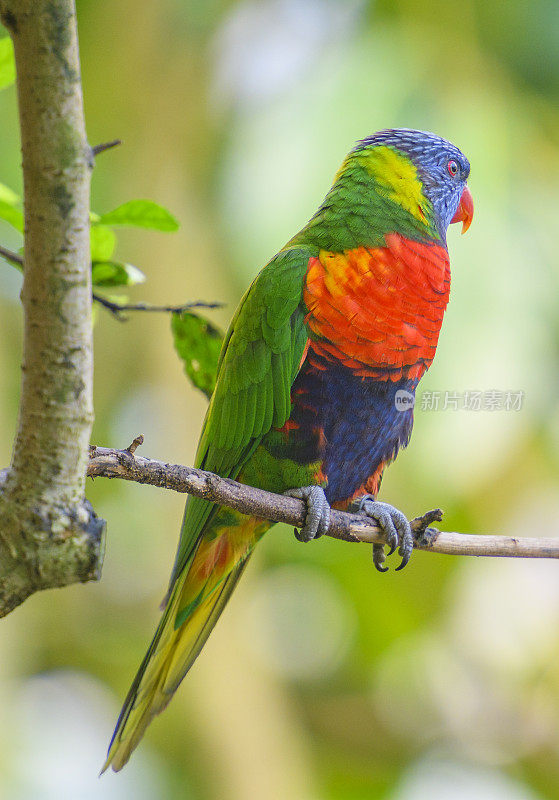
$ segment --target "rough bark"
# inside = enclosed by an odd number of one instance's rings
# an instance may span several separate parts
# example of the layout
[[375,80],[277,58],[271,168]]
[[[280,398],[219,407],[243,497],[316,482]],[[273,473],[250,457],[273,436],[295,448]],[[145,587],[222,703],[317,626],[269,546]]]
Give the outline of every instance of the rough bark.
[[103,524],[84,500],[85,475],[93,414],[92,395],[91,290],[89,260],[89,189],[93,156],[86,140],[79,63],[75,9],[73,0],[0,0],[0,15],[14,42],[21,135],[25,211],[24,278],[21,296],[24,315],[24,343],[19,421],[10,469],[3,476],[0,498],[0,615],[6,614],[35,590],[97,578],[102,557]]

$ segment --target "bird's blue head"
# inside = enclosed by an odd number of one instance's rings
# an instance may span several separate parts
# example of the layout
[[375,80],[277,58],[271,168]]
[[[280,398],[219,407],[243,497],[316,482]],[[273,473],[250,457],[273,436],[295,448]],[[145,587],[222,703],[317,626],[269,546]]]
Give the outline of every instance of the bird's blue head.
[[[366,151],[379,153],[379,149],[387,148],[397,154],[401,154],[415,169],[422,193],[431,204],[434,220],[441,239],[445,240],[448,224],[461,221],[463,225],[462,233],[467,230],[473,217],[473,200],[466,183],[470,172],[470,162],[455,145],[432,133],[409,129],[387,129],[372,135],[359,142],[353,152]],[[401,164],[396,162],[385,165],[390,172],[391,189],[397,180],[410,182],[410,175]],[[415,197],[410,197],[410,205],[415,203]],[[421,200],[417,204],[421,212]]]

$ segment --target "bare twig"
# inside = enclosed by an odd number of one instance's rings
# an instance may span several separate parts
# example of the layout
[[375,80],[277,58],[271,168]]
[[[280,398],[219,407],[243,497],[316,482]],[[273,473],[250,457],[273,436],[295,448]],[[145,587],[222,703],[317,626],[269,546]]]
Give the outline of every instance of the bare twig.
[[[303,526],[305,515],[305,504],[297,499],[260,490],[192,467],[166,463],[136,455],[135,450],[144,440],[140,435],[126,451],[92,446],[87,473],[90,477],[118,478],[194,495],[212,502],[216,502],[247,514],[299,527]],[[559,538],[524,538],[489,535],[473,535],[443,532],[428,526],[443,516],[439,508],[411,521],[417,549],[446,554],[476,556],[493,556],[537,558],[559,558]],[[327,535],[344,541],[373,543],[385,541],[381,529],[372,521],[357,515],[333,510]]]
[[136,436],[132,443],[128,446],[127,451],[132,455],[135,453],[136,449],[144,443],[144,435],[140,434]]
[[91,147],[92,154],[95,157],[101,153],[113,148],[122,144],[122,142],[120,139],[116,139],[109,142],[104,143]]
[[16,253],[5,248],[0,245],[0,256],[4,257],[7,260],[14,263],[20,265],[18,266],[23,266],[23,257]]
[[216,309],[223,307],[223,304],[218,302],[194,301],[181,305],[175,306],[171,305],[165,306],[153,305],[142,302],[131,304],[115,302],[93,292],[93,299],[117,318],[121,321],[126,321],[125,312],[141,311],[178,314],[196,308]]

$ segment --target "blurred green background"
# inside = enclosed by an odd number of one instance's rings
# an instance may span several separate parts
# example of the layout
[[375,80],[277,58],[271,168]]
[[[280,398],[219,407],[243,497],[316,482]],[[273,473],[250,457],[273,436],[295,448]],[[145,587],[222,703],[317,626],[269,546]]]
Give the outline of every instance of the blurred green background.
[[[224,327],[252,276],[315,211],[344,155],[357,139],[383,127],[404,126],[431,130],[456,142],[469,157],[476,216],[467,237],[449,232],[454,284],[436,361],[421,387],[434,392],[523,391],[521,411],[417,410],[413,441],[386,475],[382,495],[412,516],[436,505],[445,509],[445,530],[554,536],[558,521],[559,380],[557,215],[559,208],[559,5],[556,0],[344,2],[340,0],[161,0],[157,3],[78,1],[87,127],[91,144],[120,136],[125,145],[98,158],[93,181],[93,207],[99,214],[133,197],[150,197],[170,208],[182,224],[176,235],[127,230],[119,236],[119,255],[144,270],[149,281],[129,291],[131,297],[161,304],[203,299],[227,303],[212,319]],[[153,724],[125,772],[97,779],[118,710],[156,624],[178,536],[184,498],[160,490],[99,479],[87,493],[110,527],[102,582],[36,595],[0,623],[0,796],[9,800],[85,799],[300,800],[529,800],[559,798],[559,574],[557,564],[541,561],[472,560],[417,553],[404,573],[377,574],[367,548],[324,539],[303,547],[286,527],[268,533],[208,645],[164,716]],[[191,464],[206,402],[184,379],[164,315],[137,315],[120,324],[100,309],[95,332],[95,444],[125,446],[142,431],[145,455]],[[8,465],[17,412],[21,337],[20,276],[0,262],[0,465]],[[15,91],[0,93],[0,180],[21,191]],[[17,235],[2,225],[0,243],[18,248]]]

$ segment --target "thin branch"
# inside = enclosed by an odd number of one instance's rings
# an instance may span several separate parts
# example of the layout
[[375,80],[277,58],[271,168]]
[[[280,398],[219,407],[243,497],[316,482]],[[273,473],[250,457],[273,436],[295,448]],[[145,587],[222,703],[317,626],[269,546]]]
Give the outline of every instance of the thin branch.
[[0,256],[4,257],[8,261],[12,262],[19,265],[19,266],[23,266],[24,261],[22,256],[1,246],[0,247]]
[[121,321],[127,320],[123,313],[136,311],[179,314],[194,308],[216,309],[223,307],[224,303],[216,302],[194,301],[181,305],[176,306],[172,305],[165,306],[153,305],[142,302],[131,304],[122,304],[118,302],[111,301],[106,298],[93,292],[93,299],[117,318]]
[[[286,523],[299,528],[304,524],[305,504],[297,499],[260,490],[194,467],[166,463],[136,455],[135,451],[143,441],[143,436],[138,436],[127,450],[120,450],[91,446],[87,475],[92,478],[99,477],[117,478],[190,494],[260,518]],[[443,532],[429,526],[434,521],[442,519],[442,510],[437,509],[410,521],[415,537],[415,548],[443,554],[496,557],[559,558],[559,538],[524,538],[489,535],[473,535]],[[385,541],[381,529],[372,521],[357,515],[333,510],[327,536],[352,542],[379,543]]]
[[[142,302],[134,304],[123,304],[109,300],[100,295],[93,293],[92,298],[103,307],[121,321],[125,321],[124,312],[135,311],[142,311],[168,313],[174,313],[179,314],[195,308],[215,309],[223,307],[224,304],[217,302],[194,301],[178,306],[163,306],[153,305]],[[18,265],[23,267],[24,261],[22,256],[0,245],[0,256],[4,257],[5,259]]]
[[95,157],[101,153],[113,148],[122,144],[122,140],[117,139],[109,142],[104,143],[91,147],[92,154]]

